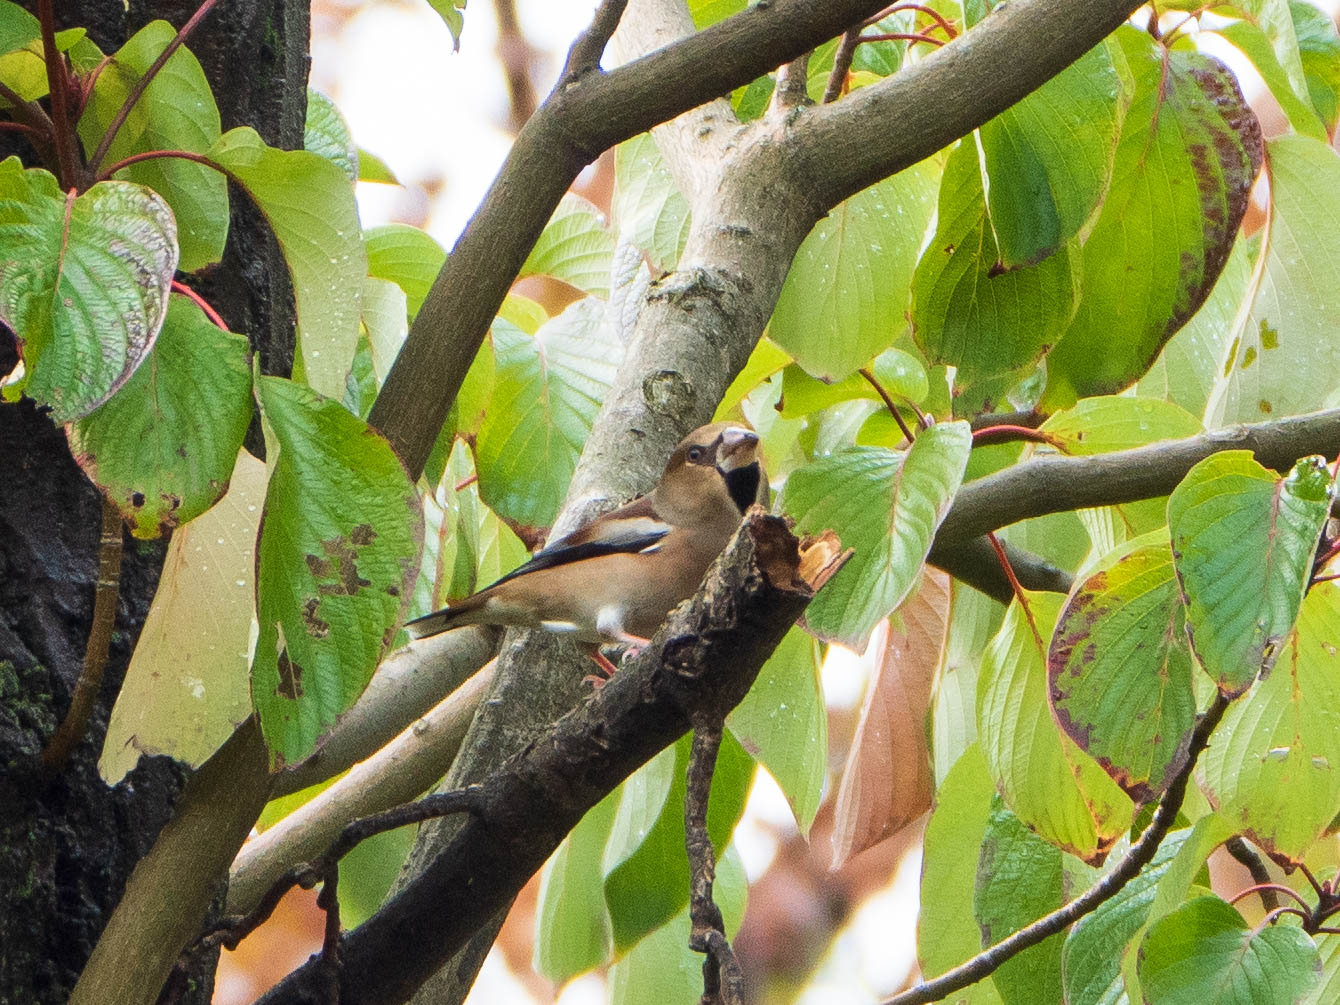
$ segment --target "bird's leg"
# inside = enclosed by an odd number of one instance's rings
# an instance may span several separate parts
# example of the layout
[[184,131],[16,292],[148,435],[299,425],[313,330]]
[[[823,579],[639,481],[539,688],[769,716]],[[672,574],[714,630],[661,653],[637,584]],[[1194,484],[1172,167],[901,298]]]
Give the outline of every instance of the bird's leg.
[[600,674],[589,674],[583,677],[583,682],[591,684],[592,687],[597,689],[603,686],[617,671],[617,667],[596,647],[586,654],[596,665]]
[[650,643],[650,639],[625,632],[620,631],[614,637],[616,641],[626,646],[625,655],[630,656],[636,656]]

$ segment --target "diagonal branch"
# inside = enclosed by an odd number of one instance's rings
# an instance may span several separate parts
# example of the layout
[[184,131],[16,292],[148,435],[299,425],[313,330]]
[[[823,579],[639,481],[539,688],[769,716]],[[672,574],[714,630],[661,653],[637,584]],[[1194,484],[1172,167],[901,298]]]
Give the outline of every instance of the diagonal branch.
[[[638,766],[683,734],[696,716],[731,709],[742,699],[767,657],[806,606],[823,574],[801,578],[815,551],[832,553],[830,540],[803,554],[783,521],[754,509],[693,600],[679,607],[645,652],[481,783],[480,812],[466,821],[447,849],[430,864],[419,879],[389,900],[375,916],[342,940],[341,1001],[346,1005],[401,1002],[470,939],[479,922],[510,901],[584,813]],[[292,974],[262,1000],[269,1004],[304,1001],[318,987],[319,969],[310,964]]]

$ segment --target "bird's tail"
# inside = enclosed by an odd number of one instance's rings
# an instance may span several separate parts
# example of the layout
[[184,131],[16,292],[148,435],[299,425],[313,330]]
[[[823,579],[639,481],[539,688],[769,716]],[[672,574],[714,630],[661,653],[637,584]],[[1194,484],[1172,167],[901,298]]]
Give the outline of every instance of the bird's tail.
[[405,623],[404,627],[412,639],[419,639],[435,635],[453,629],[479,623],[478,619],[483,605],[477,601],[477,595],[452,606],[436,611]]

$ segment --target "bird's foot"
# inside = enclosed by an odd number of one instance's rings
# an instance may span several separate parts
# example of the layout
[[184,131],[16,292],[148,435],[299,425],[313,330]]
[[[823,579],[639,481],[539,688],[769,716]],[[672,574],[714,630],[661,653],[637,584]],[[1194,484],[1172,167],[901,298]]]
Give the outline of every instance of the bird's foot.
[[588,654],[599,670],[599,674],[589,674],[583,677],[583,682],[588,683],[595,689],[601,688],[617,672],[617,668],[598,648]]

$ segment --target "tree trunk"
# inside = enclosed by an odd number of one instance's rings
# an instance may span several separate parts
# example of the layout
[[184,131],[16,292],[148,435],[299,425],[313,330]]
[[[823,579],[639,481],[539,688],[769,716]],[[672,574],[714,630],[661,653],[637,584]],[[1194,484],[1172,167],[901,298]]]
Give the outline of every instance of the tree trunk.
[[[60,771],[44,775],[39,761],[42,748],[69,705],[91,625],[101,512],[99,493],[73,462],[62,431],[29,402],[0,405],[0,725],[0,963],[0,1004],[65,1001],[137,861],[148,850],[171,811],[186,774],[168,758],[147,758],[113,789],[102,782],[96,767],[110,712],[158,581],[166,543],[125,540],[120,595],[104,682],[86,734]],[[250,124],[270,143],[289,148],[302,146],[308,60],[309,12],[306,2],[219,4],[187,43],[202,64],[218,100],[224,128]],[[249,335],[266,372],[288,374],[294,356],[292,295],[278,247],[253,206],[233,189],[231,227],[224,261],[192,281],[235,330]],[[58,5],[58,28],[84,26],[104,52],[113,52],[135,31],[156,17],[180,26],[193,13],[197,3],[132,2],[127,13],[121,5],[84,0]],[[0,158],[14,153],[35,164],[25,142],[0,133]],[[13,342],[0,331],[0,371],[13,368]],[[209,1000],[209,979],[195,990],[196,1000]]]

